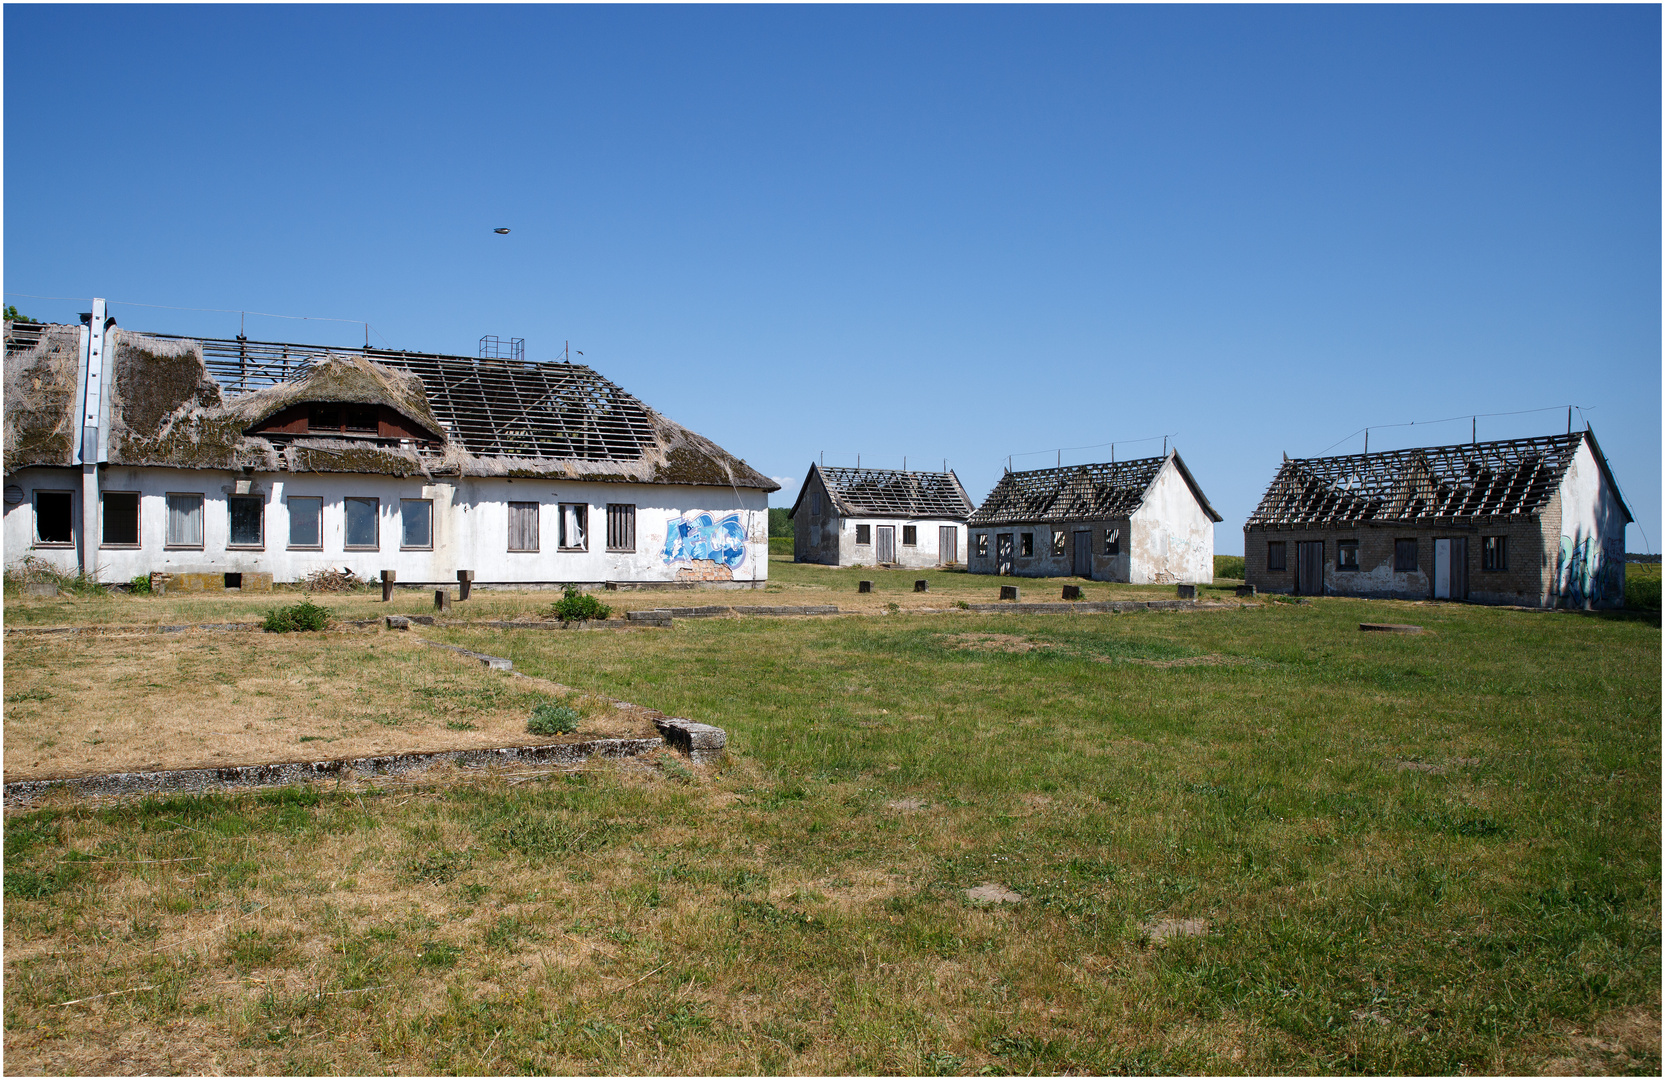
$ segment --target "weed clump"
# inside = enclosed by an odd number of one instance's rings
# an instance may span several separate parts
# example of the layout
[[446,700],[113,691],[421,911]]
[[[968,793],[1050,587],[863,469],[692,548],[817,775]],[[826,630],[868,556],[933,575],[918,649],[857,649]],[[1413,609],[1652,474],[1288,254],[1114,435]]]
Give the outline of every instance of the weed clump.
[[268,610],[262,629],[271,632],[285,633],[290,632],[323,631],[327,628],[331,620],[328,610],[311,602],[310,597],[304,597],[300,604]]
[[72,572],[62,570],[40,557],[31,555],[4,572],[5,584],[19,590],[30,584],[54,584],[61,593],[83,596],[108,596],[109,590],[96,576],[97,572],[76,571]]
[[578,620],[606,620],[611,614],[612,609],[591,595],[579,592],[574,586],[566,586],[562,599],[552,605],[551,614],[563,622]]
[[527,724],[528,731],[533,734],[548,736],[574,733],[577,729],[582,716],[570,706],[553,702],[545,702],[535,707]]
[[128,584],[128,592],[133,595],[148,595],[152,593],[151,576],[147,574],[140,574],[133,577]]

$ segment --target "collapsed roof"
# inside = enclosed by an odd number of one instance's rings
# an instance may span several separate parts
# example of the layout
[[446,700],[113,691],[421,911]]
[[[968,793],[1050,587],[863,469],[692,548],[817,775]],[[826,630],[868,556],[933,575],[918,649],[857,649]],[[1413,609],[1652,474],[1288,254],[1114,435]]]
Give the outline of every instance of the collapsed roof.
[[789,517],[795,515],[813,476],[819,474],[831,500],[835,512],[841,516],[878,516],[963,520],[974,510],[971,501],[953,472],[913,472],[898,470],[850,468],[826,468],[811,464],[811,477],[807,477]]
[[1381,522],[1396,522],[1519,519],[1539,514],[1557,490],[1581,442],[1587,440],[1617,498],[1617,487],[1591,432],[1562,435],[1285,461],[1245,527],[1329,527]]
[[1203,510],[1214,522],[1222,521],[1174,450],[1168,456],[1017,472],[1007,472],[967,523],[973,525],[1055,522],[1127,518],[1140,507],[1164,464],[1171,459]]
[[[109,463],[191,468],[441,476],[549,476],[570,480],[730,487],[772,491],[779,486],[714,443],[662,416],[584,364],[538,363],[371,349],[341,350],[309,345],[147,335],[112,329]],[[79,326],[6,323],[4,471],[34,465],[70,466],[78,433]],[[286,407],[309,402],[354,403],[389,407],[444,439],[438,447],[311,436],[269,439],[248,430]]]

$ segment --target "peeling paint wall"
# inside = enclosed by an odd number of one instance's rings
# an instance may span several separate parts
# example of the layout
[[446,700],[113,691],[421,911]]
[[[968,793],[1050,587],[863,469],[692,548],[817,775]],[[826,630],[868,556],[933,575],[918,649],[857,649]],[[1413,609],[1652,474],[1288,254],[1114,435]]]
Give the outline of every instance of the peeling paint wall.
[[1130,562],[1130,581],[1137,584],[1208,583],[1213,582],[1214,522],[1203,508],[1170,457],[1163,465],[1138,509],[1131,515]]
[[[767,492],[750,489],[557,482],[542,478],[430,478],[343,474],[241,473],[115,466],[102,471],[101,491],[138,493],[140,544],[136,547],[97,547],[99,579],[115,583],[155,571],[175,573],[269,572],[277,582],[294,582],[317,570],[349,568],[358,576],[375,579],[383,569],[394,570],[400,583],[455,583],[457,569],[474,570],[476,583],[646,582],[697,579],[759,584],[767,580]],[[43,547],[35,543],[33,495],[34,490],[80,490],[79,470],[32,468],[8,476],[5,483],[23,489],[23,502],[4,507],[4,560],[9,567],[34,554],[71,573],[77,568],[75,546]],[[166,543],[166,495],[170,493],[202,493],[204,543],[200,549],[169,549]],[[259,550],[229,549],[229,494],[257,495],[264,500],[263,542]],[[378,534],[376,550],[345,550],[345,497],[378,498]],[[726,540],[719,560],[697,545],[667,550],[668,524],[704,517],[722,523]],[[290,547],[289,497],[316,497],[322,500],[322,550]],[[401,499],[428,499],[432,504],[432,550],[401,550]],[[508,502],[538,503],[538,551],[508,552]],[[634,551],[607,551],[607,504],[633,504],[637,508]],[[558,515],[561,502],[588,506],[586,550],[558,551]],[[79,538],[81,526],[78,497],[74,524]],[[721,566],[724,577],[706,565]]]
[[1553,554],[1552,601],[1556,606],[1579,608],[1605,608],[1624,606],[1624,542],[1626,521],[1616,494],[1607,482],[1587,440],[1579,445],[1558,490],[1561,511],[1558,541]]

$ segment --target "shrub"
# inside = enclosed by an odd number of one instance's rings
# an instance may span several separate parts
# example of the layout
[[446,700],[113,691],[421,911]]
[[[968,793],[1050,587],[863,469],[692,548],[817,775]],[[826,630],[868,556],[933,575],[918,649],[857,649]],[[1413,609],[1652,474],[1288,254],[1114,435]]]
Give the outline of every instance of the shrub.
[[308,596],[299,604],[269,610],[262,627],[268,632],[288,632],[321,631],[327,628],[330,622],[330,615],[327,609],[312,603]]
[[612,608],[598,601],[594,596],[579,592],[574,586],[566,586],[562,599],[552,605],[551,614],[562,621],[585,620],[604,620],[610,616]]
[[1215,555],[1214,560],[1214,574],[1215,578],[1236,579],[1243,579],[1245,575],[1245,558],[1241,556],[1229,556]]
[[582,716],[570,706],[554,702],[544,702],[535,707],[527,724],[528,731],[533,734],[547,736],[574,733],[577,729]]
[[1661,610],[1661,568],[1659,564],[1628,563],[1625,567],[1625,606],[1632,609],[1654,611]]

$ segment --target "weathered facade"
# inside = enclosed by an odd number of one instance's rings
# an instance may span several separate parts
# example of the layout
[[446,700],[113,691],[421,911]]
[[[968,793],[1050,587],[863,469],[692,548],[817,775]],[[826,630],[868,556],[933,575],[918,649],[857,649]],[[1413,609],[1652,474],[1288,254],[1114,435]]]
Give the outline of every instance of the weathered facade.
[[794,522],[794,561],[839,565],[886,565],[917,568],[959,564],[965,562],[965,522],[973,506],[956,475],[951,472],[912,472],[897,470],[823,467],[812,463],[789,516]]
[[367,579],[391,569],[401,584],[455,583],[458,570],[473,570],[476,583],[704,582],[758,588],[767,578],[767,495],[779,486],[711,442],[667,419],[584,365],[143,335],[116,328],[99,306],[85,326],[6,323],[4,550],[8,566],[30,556],[112,582],[161,571],[196,582],[297,581],[318,570],[346,568]]
[[967,566],[970,572],[1035,577],[1071,576],[1127,583],[1207,583],[1213,580],[1213,527],[1220,519],[1175,450],[1164,457],[1007,473],[968,520],[971,548]]
[[1632,518],[1591,431],[1568,435],[1285,461],[1244,529],[1246,582],[1268,592],[1415,599],[1444,599],[1527,606],[1614,607],[1624,604],[1624,527]]

